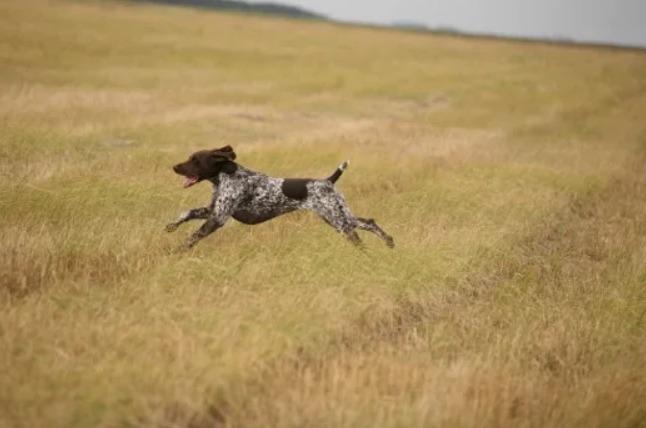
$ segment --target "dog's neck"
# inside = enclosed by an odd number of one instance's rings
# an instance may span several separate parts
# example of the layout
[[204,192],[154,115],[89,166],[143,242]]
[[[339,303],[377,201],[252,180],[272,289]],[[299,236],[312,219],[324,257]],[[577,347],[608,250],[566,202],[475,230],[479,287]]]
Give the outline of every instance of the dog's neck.
[[219,185],[223,177],[231,177],[235,176],[240,178],[255,175],[261,175],[254,171],[248,169],[232,161],[228,161],[223,164],[221,169],[218,174],[213,177],[206,179],[209,181],[215,186]]

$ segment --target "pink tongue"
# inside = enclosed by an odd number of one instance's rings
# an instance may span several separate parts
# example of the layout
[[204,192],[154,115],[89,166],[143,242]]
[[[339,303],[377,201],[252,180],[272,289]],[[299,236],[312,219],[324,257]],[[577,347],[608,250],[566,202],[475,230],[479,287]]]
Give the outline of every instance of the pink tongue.
[[197,182],[197,177],[186,177],[185,181],[183,185],[185,188],[189,187]]

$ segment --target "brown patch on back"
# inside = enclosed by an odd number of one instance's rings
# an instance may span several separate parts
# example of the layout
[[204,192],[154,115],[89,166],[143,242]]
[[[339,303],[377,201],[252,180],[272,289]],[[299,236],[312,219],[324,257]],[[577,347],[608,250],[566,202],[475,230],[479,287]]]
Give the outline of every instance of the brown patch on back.
[[301,200],[306,198],[308,194],[307,185],[313,179],[285,179],[282,184],[281,189],[284,195],[290,198]]

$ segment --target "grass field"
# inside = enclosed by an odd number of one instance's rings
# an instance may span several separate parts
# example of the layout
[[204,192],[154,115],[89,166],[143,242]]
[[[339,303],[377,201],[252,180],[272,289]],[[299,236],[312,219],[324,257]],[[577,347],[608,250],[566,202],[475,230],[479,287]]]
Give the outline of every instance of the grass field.
[[[425,426],[492,427],[646,427],[646,52],[448,37],[115,2],[7,0],[0,2],[0,426],[5,427],[402,427]],[[352,163],[337,185],[358,215],[374,217],[397,240],[393,251],[363,232],[367,250],[360,252],[311,213],[294,213],[254,228],[232,222],[187,253],[177,250],[197,224],[192,223],[169,235],[162,230],[179,212],[210,200],[207,183],[185,190],[170,168],[194,150],[232,144],[242,165],[277,176],[328,176],[343,159]]]

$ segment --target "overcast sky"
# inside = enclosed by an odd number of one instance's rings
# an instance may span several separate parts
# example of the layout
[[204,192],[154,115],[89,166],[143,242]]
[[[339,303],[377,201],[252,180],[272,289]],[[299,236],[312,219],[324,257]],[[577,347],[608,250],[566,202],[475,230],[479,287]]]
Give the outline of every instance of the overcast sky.
[[470,32],[537,37],[558,37],[586,41],[646,46],[646,0],[369,0],[251,0],[255,2],[273,2],[300,6],[338,20],[388,24],[398,21],[408,21],[425,24],[430,27],[449,27]]

